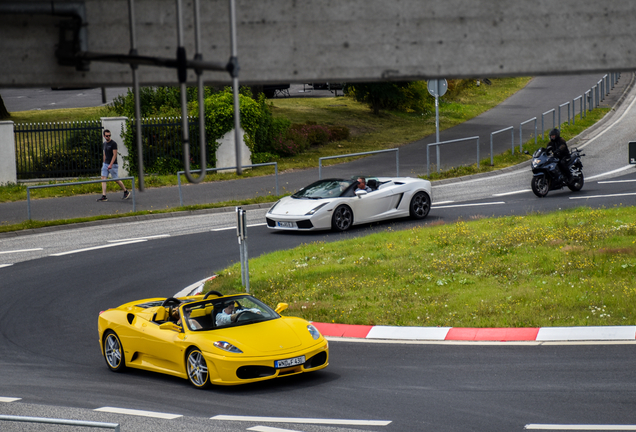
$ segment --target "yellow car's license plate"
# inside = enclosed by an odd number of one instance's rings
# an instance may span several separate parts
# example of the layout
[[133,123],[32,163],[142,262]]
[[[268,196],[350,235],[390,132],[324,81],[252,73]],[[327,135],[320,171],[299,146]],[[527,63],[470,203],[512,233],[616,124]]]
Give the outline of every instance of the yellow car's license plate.
[[305,356],[300,356],[298,357],[275,361],[275,368],[281,368],[290,367],[303,364],[305,361]]

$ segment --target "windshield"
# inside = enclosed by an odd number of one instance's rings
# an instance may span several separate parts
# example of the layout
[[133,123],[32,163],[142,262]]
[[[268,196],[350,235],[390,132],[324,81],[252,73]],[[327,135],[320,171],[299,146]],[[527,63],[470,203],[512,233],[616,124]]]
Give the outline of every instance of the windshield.
[[326,179],[315,182],[293,194],[291,198],[302,199],[318,199],[333,198],[343,196],[348,196],[347,193],[352,192],[354,184],[358,184],[356,179],[345,180],[343,179]]
[[210,330],[223,327],[238,326],[274,319],[280,317],[274,310],[259,300],[249,295],[236,296],[216,298],[188,304],[183,306],[182,310],[182,314],[189,329],[195,331],[201,331]]

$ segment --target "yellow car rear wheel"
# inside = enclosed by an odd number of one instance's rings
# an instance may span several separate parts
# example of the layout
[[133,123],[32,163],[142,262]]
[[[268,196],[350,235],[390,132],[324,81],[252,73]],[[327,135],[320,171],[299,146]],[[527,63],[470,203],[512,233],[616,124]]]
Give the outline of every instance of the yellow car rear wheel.
[[207,364],[203,355],[198,348],[193,348],[187,353],[186,365],[187,373],[189,381],[197,388],[205,388],[210,386],[210,379]]
[[115,372],[119,372],[125,369],[125,360],[121,343],[116,333],[109,329],[105,334],[103,340],[103,348],[105,360],[110,370]]

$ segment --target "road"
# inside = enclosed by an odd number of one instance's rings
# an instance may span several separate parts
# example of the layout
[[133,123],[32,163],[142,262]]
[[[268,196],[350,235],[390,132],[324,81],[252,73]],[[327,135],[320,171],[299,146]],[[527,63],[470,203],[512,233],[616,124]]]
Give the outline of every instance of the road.
[[[0,414],[59,417],[122,423],[122,430],[207,430],[222,431],[269,430],[322,431],[399,431],[428,430],[521,431],[528,425],[612,425],[636,425],[633,407],[636,385],[634,343],[596,344],[520,343],[516,344],[412,343],[365,343],[332,338],[330,367],[316,373],[247,386],[196,391],[185,380],[136,371],[116,375],[108,371],[100,355],[95,321],[100,310],[139,298],[172,295],[181,288],[239,260],[233,212],[89,227],[0,239],[0,275],[3,299],[0,305]],[[553,191],[543,200],[529,192],[529,167],[482,178],[449,182],[434,186],[434,206],[428,218],[421,222],[406,219],[356,228],[346,233],[273,233],[262,224],[264,210],[249,210],[248,233],[250,257],[315,241],[334,241],[390,228],[395,230],[442,221],[446,223],[478,216],[516,215],[586,205],[596,208],[636,204],[636,171],[626,164],[625,143],[636,136],[636,97],[632,93],[610,122],[577,144],[585,149],[584,166],[587,181],[581,192]],[[142,410],[147,415],[165,414],[160,418],[112,413],[110,407]],[[219,420],[218,415],[267,417],[243,421],[227,419]],[[24,430],[17,423],[2,423],[3,430]],[[307,425],[298,418],[316,419]]]

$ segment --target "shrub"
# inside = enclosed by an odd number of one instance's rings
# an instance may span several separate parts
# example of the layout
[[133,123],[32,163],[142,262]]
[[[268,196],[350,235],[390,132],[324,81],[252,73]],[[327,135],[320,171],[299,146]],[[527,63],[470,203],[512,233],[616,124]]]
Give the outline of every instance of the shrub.
[[350,137],[350,133],[349,129],[345,126],[328,126],[329,136],[329,141],[341,141],[346,140]]
[[262,152],[260,153],[253,153],[251,159],[253,164],[257,164],[273,162],[278,158],[278,155],[267,152]]
[[317,146],[325,144],[329,141],[329,133],[328,129],[324,126],[312,124],[307,124],[303,125],[299,124],[295,124],[290,128],[297,133],[304,136],[307,141],[307,146]]

